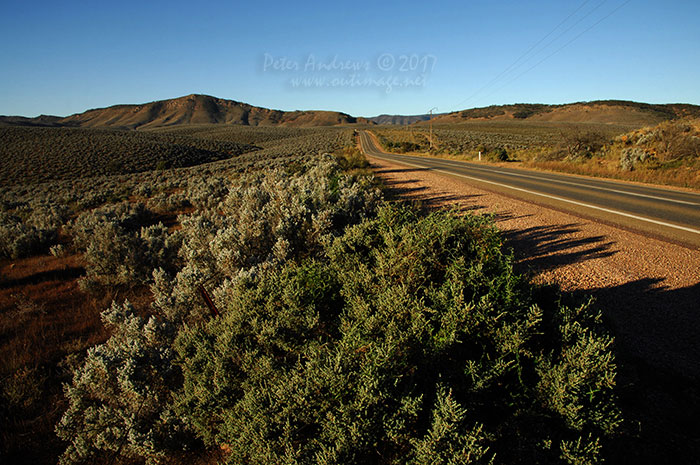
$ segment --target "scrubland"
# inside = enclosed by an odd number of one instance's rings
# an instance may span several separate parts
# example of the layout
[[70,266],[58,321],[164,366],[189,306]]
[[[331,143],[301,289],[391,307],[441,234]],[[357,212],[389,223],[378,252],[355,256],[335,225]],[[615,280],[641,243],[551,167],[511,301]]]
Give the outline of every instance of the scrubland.
[[[133,159],[116,147],[104,157],[133,163],[132,172],[107,175],[96,169],[54,176],[49,164],[40,176],[4,185],[0,191],[0,312],[1,454],[5,463],[416,463],[600,463],[621,431],[622,417],[616,403],[614,341],[591,302],[569,301],[550,286],[535,286],[514,270],[514,261],[490,218],[447,211],[425,213],[415,207],[386,201],[363,156],[354,147],[352,128],[296,129],[198,126],[136,133],[133,140],[165,140],[201,150],[232,148],[223,159],[197,158],[195,166],[177,168],[181,155],[175,154],[171,166],[153,166],[147,151]],[[65,160],[82,160],[81,150],[58,146]],[[17,152],[3,172],[24,169]],[[531,136],[514,133],[512,145]],[[29,150],[26,156],[49,156]]]
[[478,153],[482,152],[482,160],[494,162],[509,162],[532,168],[586,175],[700,189],[700,121],[693,119],[679,119],[662,122],[654,126],[638,128],[622,125],[583,123],[500,121],[488,121],[435,126],[433,130],[433,150],[430,149],[430,131],[424,126],[407,127],[402,129],[382,127],[373,130],[385,149],[399,153],[419,153],[471,161],[478,159]]

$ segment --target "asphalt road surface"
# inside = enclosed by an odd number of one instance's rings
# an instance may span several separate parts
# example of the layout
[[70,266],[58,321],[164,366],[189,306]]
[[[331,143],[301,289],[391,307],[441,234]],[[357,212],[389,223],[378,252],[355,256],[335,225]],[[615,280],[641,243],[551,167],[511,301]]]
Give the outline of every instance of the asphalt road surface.
[[700,249],[700,193],[617,181],[488,165],[484,163],[466,162],[429,157],[392,154],[382,150],[368,131],[361,131],[359,136],[362,149],[367,155],[400,163],[416,169],[425,169],[456,177],[471,185],[550,208],[563,211],[596,221],[620,227],[687,246],[694,249]]

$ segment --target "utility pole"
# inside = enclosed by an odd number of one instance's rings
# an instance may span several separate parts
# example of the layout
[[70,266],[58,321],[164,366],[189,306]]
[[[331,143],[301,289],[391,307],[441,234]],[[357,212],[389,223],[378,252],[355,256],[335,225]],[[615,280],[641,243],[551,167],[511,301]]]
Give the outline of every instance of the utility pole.
[[429,152],[432,151],[433,147],[432,128],[432,112],[438,108],[434,107],[429,110],[430,117],[429,118],[430,135],[429,138]]

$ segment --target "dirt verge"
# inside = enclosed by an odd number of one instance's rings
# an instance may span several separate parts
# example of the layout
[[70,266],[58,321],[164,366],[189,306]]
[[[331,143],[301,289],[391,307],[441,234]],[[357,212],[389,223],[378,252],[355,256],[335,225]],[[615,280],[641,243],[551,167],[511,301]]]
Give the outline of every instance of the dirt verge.
[[[389,197],[420,202],[428,208],[455,208],[463,212],[494,214],[498,228],[503,232],[507,247],[511,247],[519,267],[539,283],[557,283],[574,301],[593,296],[615,335],[617,357],[620,367],[618,383],[629,434],[637,436],[633,449],[621,447],[620,458],[629,459],[630,453],[645,463],[662,463],[673,458],[681,461],[700,456],[700,439],[689,432],[700,412],[700,252],[687,248],[529,203],[474,187],[460,179],[368,156],[375,172],[385,183]],[[675,450],[678,455],[669,455],[669,450]]]

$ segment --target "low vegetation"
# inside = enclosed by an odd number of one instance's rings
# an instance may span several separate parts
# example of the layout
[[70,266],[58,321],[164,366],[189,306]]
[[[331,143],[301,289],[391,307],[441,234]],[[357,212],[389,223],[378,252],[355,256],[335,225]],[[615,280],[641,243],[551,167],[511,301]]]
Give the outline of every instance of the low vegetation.
[[700,123],[696,121],[666,121],[658,125],[628,132],[609,139],[598,133],[577,133],[565,137],[558,150],[536,156],[529,161],[530,166],[588,175],[617,178],[621,179],[696,188],[700,188]]
[[191,166],[229,158],[258,148],[252,145],[211,139],[195,138],[182,135],[163,135],[137,131],[98,129],[19,127],[0,125],[0,156],[3,160],[0,171],[0,183],[5,184],[22,184],[55,180],[142,172],[151,170]]
[[494,105],[487,107],[469,109],[437,116],[437,122],[442,123],[449,121],[461,123],[476,119],[506,119],[523,120],[533,118],[555,121],[569,121],[628,122],[648,124],[683,118],[700,118],[700,106],[688,104],[651,104],[631,101],[611,100],[594,101],[552,105],[520,103],[505,105]]
[[429,150],[429,132],[426,128],[402,129],[379,128],[375,130],[380,142],[387,150],[402,153],[431,153],[438,156],[475,160],[480,152],[483,159],[495,162],[518,161],[529,167],[589,175],[696,188],[700,188],[700,122],[682,119],[663,122],[655,126],[632,130],[622,126],[587,124],[576,125],[561,123],[535,123],[511,121],[475,122],[449,126],[436,126],[433,131],[433,151]]
[[100,312],[111,305],[113,299],[122,302],[127,297],[141,315],[148,315],[153,297],[148,287],[153,281],[153,266],[175,273],[180,267],[178,232],[187,215],[216,207],[230,191],[241,188],[241,179],[253,184],[261,172],[273,171],[289,177],[316,164],[321,153],[332,152],[352,144],[352,131],[329,129],[325,131],[294,132],[281,128],[277,137],[271,137],[271,129],[261,128],[257,138],[270,140],[265,148],[221,161],[186,168],[149,171],[134,174],[90,177],[77,172],[72,179],[38,183],[2,184],[0,192],[0,348],[0,461],[10,463],[55,463],[58,453],[66,446],[54,435],[54,428],[66,406],[61,384],[70,380],[72,370],[84,357],[87,349],[103,342],[108,334],[100,320]]
[[[606,455],[606,443],[617,434],[622,420],[615,399],[616,368],[611,339],[591,304],[566,305],[552,289],[535,287],[517,273],[490,218],[445,211],[424,215],[410,207],[386,203],[348,129],[300,130],[243,129],[241,134],[195,126],[186,137],[203,140],[219,138],[261,148],[229,159],[190,167],[3,187],[1,207],[12,227],[46,232],[18,261],[20,254],[4,253],[3,274],[41,259],[61,270],[78,270],[55,284],[72,288],[70,305],[40,302],[37,297],[18,297],[24,277],[3,283],[0,349],[11,356],[0,365],[2,459],[12,463],[103,463],[446,463],[599,463]],[[79,306],[83,326],[70,317]],[[21,351],[33,343],[35,356]]]
[[563,449],[578,441],[597,445],[585,460],[596,462],[599,437],[612,433],[620,422],[612,398],[615,368],[609,352],[611,339],[600,332],[596,314],[587,308],[565,309],[547,302],[547,311],[538,305],[526,283],[513,273],[510,259],[500,250],[500,240],[487,219],[438,213],[422,219],[409,209],[385,206],[373,217],[347,229],[313,257],[288,261],[279,269],[231,282],[219,300],[224,316],[201,326],[191,326],[179,335],[176,343],[184,378],[183,388],[175,403],[195,432],[207,445],[226,443],[231,447],[230,463],[451,463],[488,462],[496,456],[501,463],[520,463],[524,457],[538,457],[540,462],[558,462]]
[[[558,123],[507,121],[481,121],[448,125],[435,125],[433,129],[434,154],[449,156],[471,156],[479,151],[486,152],[494,149],[501,148],[511,151],[522,151],[528,149],[542,147],[553,147],[562,139],[562,133],[578,130],[573,124]],[[419,151],[427,151],[429,146],[429,129],[424,126],[415,126],[404,129],[380,128],[373,129],[386,148],[390,143],[399,144],[405,141],[417,143],[420,147]],[[628,127],[586,124],[590,131],[601,132],[611,137],[626,131]]]
[[154,134],[162,134],[178,136],[187,136],[199,139],[230,142],[242,144],[250,144],[261,147],[274,146],[284,139],[301,138],[307,138],[314,134],[321,135],[330,128],[319,129],[315,128],[299,128],[279,126],[236,126],[216,124],[207,124],[203,125],[173,126],[154,128],[143,131]]

